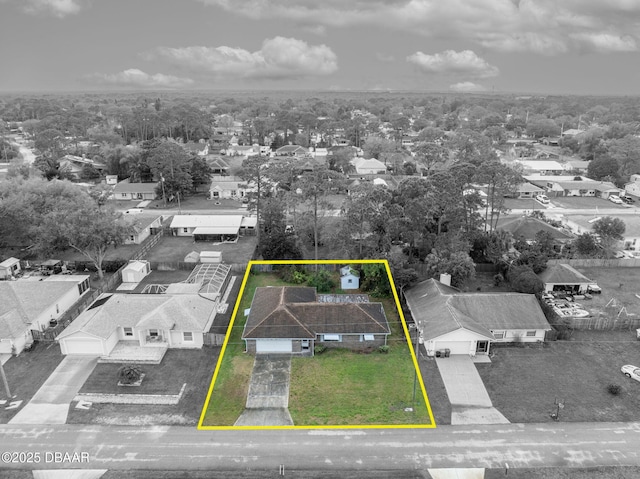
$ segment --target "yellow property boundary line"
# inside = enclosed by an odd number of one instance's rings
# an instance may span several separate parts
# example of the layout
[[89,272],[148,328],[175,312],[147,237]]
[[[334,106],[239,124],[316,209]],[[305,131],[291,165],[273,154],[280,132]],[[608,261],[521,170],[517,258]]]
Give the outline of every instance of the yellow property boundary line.
[[[415,351],[413,347],[397,293],[389,265],[387,260],[274,260],[272,261],[250,261],[247,266],[228,329],[205,401],[198,424],[198,430],[266,430],[289,429],[395,429],[420,428],[435,428],[436,424],[421,375]],[[430,420],[431,424],[371,425],[338,425],[290,426],[204,426],[203,422],[206,414],[217,377],[220,369],[227,345],[236,317],[248,278],[253,265],[280,265],[347,264],[366,264],[368,263],[384,264],[390,283],[397,309],[411,354],[417,378],[419,382]]]

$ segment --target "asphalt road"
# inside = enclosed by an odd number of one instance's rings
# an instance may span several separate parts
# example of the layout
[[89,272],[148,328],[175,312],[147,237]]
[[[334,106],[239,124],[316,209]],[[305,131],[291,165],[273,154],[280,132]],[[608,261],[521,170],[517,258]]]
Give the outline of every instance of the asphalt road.
[[194,428],[161,426],[145,427],[63,425],[41,426],[0,425],[1,467],[29,469],[79,468],[88,469],[149,469],[172,470],[200,469],[233,470],[277,470],[283,464],[287,469],[328,470],[422,470],[428,468],[477,467],[496,468],[511,467],[575,467],[640,465],[640,423],[552,423],[548,424],[504,424],[484,426],[444,426],[433,429],[369,429],[259,430],[199,431]]

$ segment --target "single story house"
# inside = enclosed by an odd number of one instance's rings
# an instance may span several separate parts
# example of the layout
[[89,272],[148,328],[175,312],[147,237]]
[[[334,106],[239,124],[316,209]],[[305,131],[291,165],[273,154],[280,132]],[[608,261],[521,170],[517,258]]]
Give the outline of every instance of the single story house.
[[228,161],[220,156],[216,155],[209,155],[206,159],[207,164],[211,169],[212,174],[215,175],[226,176],[230,166]]
[[561,175],[565,170],[565,166],[556,161],[550,160],[519,159],[518,159],[514,162],[521,166],[524,174],[531,175],[531,174],[550,175]]
[[358,289],[359,285],[360,276],[358,271],[354,269],[349,266],[345,266],[340,269],[341,290]]
[[163,217],[156,214],[150,215],[138,214],[125,217],[124,221],[126,221],[132,228],[131,234],[125,237],[124,244],[140,244],[151,235],[157,234],[161,230]]
[[65,169],[74,179],[78,180],[82,179],[84,167],[92,167],[100,173],[106,169],[106,165],[88,158],[74,155],[66,155],[60,159],[60,169]]
[[197,294],[123,294],[116,293],[102,295],[97,301],[73,321],[56,339],[59,343],[63,354],[68,355],[83,355],[108,356],[119,342],[141,347],[180,348],[199,348],[203,347],[204,335],[210,329],[214,319],[218,303]]
[[621,219],[625,224],[625,231],[623,235],[623,240],[619,242],[619,249],[630,251],[640,251],[640,217],[637,215],[618,215],[609,214],[601,216],[585,215],[568,215],[561,220],[572,232],[578,235],[585,233],[593,233],[593,223],[603,216]]
[[550,266],[538,275],[544,284],[545,288],[545,292],[558,291],[571,291],[579,293],[586,293],[590,284],[595,284],[595,281],[587,277],[568,264],[557,264]]
[[529,198],[533,198],[539,194],[544,194],[545,190],[540,187],[528,182],[524,182],[517,185],[513,193],[516,198],[525,199]]
[[138,283],[142,281],[151,271],[150,263],[148,261],[132,260],[122,269],[122,283]]
[[575,238],[574,235],[556,228],[541,220],[532,216],[525,216],[511,217],[507,216],[499,219],[497,223],[496,229],[510,232],[514,240],[522,239],[528,242],[534,241],[538,232],[543,231],[550,234],[553,239],[560,243],[565,243]]
[[367,159],[361,158],[357,158],[351,161],[352,164],[355,168],[357,174],[362,175],[372,174],[373,175],[380,174],[384,174],[386,171],[386,165],[380,161],[374,158]]
[[319,302],[315,287],[258,287],[255,292],[242,336],[248,353],[283,353],[307,355],[313,355],[314,346],[321,344],[330,347],[342,347],[352,349],[363,349],[385,345],[390,331],[389,325],[381,303],[361,302],[357,303],[341,302]]
[[193,153],[199,156],[205,156],[209,154],[209,146],[208,142],[203,141],[199,142],[194,142],[190,141],[181,145],[188,152]]
[[618,195],[622,190],[618,188],[612,183],[593,180],[587,177],[581,176],[526,176],[525,179],[535,185],[545,189],[548,196],[577,196],[600,197],[606,199],[611,195]]
[[415,285],[404,292],[405,299],[426,348],[428,355],[433,356],[447,349],[449,354],[480,355],[489,355],[491,343],[502,342],[544,342],[546,331],[552,329],[545,317],[535,295],[519,293],[464,293],[457,289],[434,279],[430,279]]
[[170,225],[173,236],[189,236],[193,237],[195,241],[236,241],[240,235],[250,234],[254,234],[257,226],[257,219],[254,217],[247,217],[240,215],[175,215]]
[[21,270],[20,260],[14,257],[10,257],[0,263],[0,279],[9,279],[16,276]]
[[90,275],[60,275],[43,279],[39,277],[22,278],[15,281],[6,281],[0,282],[0,345],[0,354],[20,354],[24,348],[32,343],[34,338],[32,331],[40,332],[49,327],[51,320],[56,320],[72,307],[77,300],[89,290]]
[[629,182],[625,184],[624,188],[626,193],[636,196],[640,196],[640,174],[631,174]]
[[209,189],[209,199],[215,200],[218,199],[237,199],[246,197],[248,193],[257,189],[253,186],[249,186],[247,182],[240,177],[232,176],[216,176],[211,176],[211,183]]
[[239,156],[245,158],[247,158],[260,155],[260,146],[256,144],[252,145],[231,145],[225,150],[226,155],[231,156]]
[[308,152],[307,148],[297,145],[286,145],[279,148],[274,152],[275,156],[294,156],[299,157],[306,156]]
[[159,183],[130,183],[128,179],[126,179],[116,184],[113,190],[113,198],[117,200],[152,200],[156,198],[156,188]]

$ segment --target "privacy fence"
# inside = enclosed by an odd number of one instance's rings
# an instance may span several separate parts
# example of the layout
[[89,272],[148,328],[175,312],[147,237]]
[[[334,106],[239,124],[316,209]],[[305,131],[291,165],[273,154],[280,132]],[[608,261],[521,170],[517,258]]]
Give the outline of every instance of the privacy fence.
[[640,267],[640,258],[624,258],[620,259],[557,259],[548,261],[548,267],[558,264],[567,264],[573,267],[582,267],[589,268],[596,267],[605,268],[628,267]]

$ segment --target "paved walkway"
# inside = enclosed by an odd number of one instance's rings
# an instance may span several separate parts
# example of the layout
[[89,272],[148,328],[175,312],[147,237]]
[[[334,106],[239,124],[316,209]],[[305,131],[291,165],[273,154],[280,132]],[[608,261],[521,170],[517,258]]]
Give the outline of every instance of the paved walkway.
[[86,380],[93,371],[97,363],[97,357],[91,356],[66,356],[29,402],[10,420],[8,424],[65,424],[70,404]]
[[291,359],[290,355],[258,354],[255,358],[249,387],[245,410],[235,423],[236,426],[263,426],[294,425],[288,410],[289,390],[290,381]]
[[471,358],[466,355],[453,355],[447,358],[436,358],[436,362],[452,407],[452,414],[451,421],[452,425],[467,424],[486,424],[505,423],[509,422],[501,413],[494,408],[481,378]]

